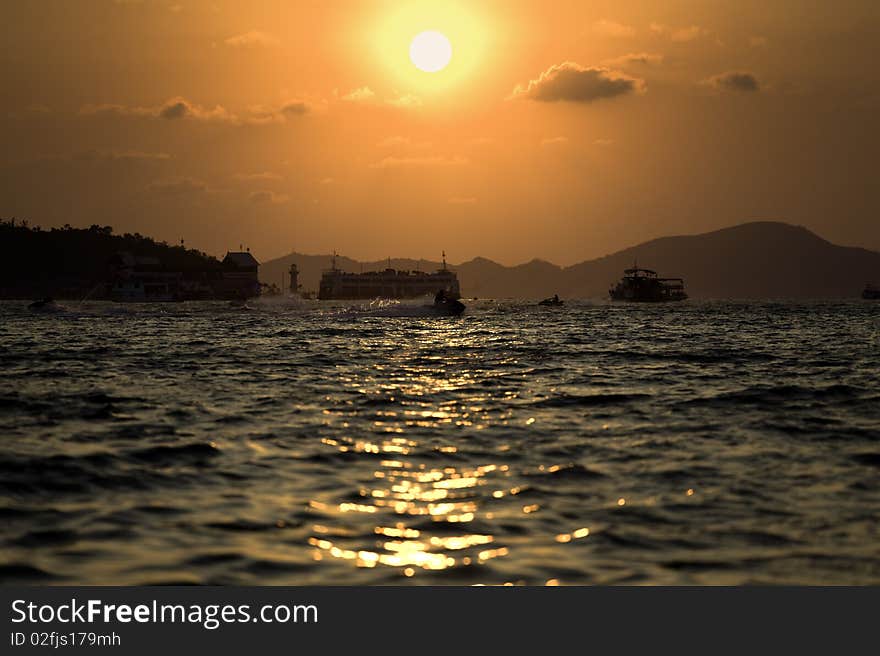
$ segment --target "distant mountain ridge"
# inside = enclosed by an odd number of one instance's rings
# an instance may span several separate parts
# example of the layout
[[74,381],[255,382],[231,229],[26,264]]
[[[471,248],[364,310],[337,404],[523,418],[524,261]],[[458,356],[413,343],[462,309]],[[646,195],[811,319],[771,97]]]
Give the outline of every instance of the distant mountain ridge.
[[[508,267],[481,257],[450,267],[458,273],[463,296],[470,297],[507,298],[538,298],[555,294],[570,298],[606,298],[609,287],[635,262],[666,277],[683,277],[691,298],[834,298],[857,297],[868,280],[880,281],[880,253],[860,248],[835,245],[803,227],[777,222],[762,221],[746,223],[698,235],[662,237],[595,259],[564,267],[536,259],[524,264]],[[292,261],[297,263],[303,289],[316,291],[322,271],[330,266],[331,256],[293,254],[263,263],[260,272],[261,282],[279,284]],[[439,268],[440,262],[396,258],[364,263],[337,256],[337,267],[354,272],[389,268],[430,271]]]

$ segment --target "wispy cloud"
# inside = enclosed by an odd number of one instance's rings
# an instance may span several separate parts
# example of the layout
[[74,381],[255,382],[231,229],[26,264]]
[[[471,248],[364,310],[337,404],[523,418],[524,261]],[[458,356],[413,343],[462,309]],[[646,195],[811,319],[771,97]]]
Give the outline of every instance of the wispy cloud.
[[375,100],[376,94],[367,86],[362,86],[364,87],[357,88],[346,94],[341,97],[342,101],[353,102],[371,102]]
[[282,175],[268,171],[263,171],[265,172],[247,173],[238,173],[233,176],[234,179],[243,182],[264,181],[277,181],[282,179]]
[[220,105],[210,108],[206,108],[191,102],[181,97],[175,97],[158,106],[153,107],[131,106],[120,104],[88,104],[81,107],[80,114],[86,116],[110,115],[124,117],[138,117],[157,118],[172,120],[187,118],[199,120],[232,122],[237,118]]
[[281,42],[278,38],[270,34],[260,31],[252,30],[245,33],[228,37],[224,42],[227,46],[235,48],[248,48],[252,49],[261,48],[272,48],[280,46]]
[[151,183],[147,186],[147,190],[160,195],[177,196],[189,196],[205,194],[208,190],[208,186],[205,182],[191,178],[185,177],[163,180],[158,180]]
[[154,152],[135,150],[113,150],[92,149],[69,154],[59,154],[45,155],[38,158],[42,160],[57,161],[93,162],[100,161],[125,162],[158,162],[173,159],[170,154],[163,152]]
[[169,160],[172,156],[167,153],[161,152],[150,152],[134,150],[127,150],[125,151],[111,151],[102,153],[101,156],[105,158],[120,161],[132,161],[136,160],[141,161]]
[[673,27],[663,24],[653,22],[650,26],[650,30],[656,34],[667,37],[674,42],[688,42],[710,34],[709,30],[697,25],[693,25],[681,27]]
[[593,31],[600,35],[617,38],[627,38],[635,36],[637,30],[632,26],[607,19],[600,19],[593,24]]
[[256,105],[249,107],[247,113],[238,120],[244,124],[257,125],[271,123],[283,123],[290,119],[303,116],[311,111],[311,105],[301,100],[289,100],[276,107],[267,107],[260,105]]
[[421,98],[412,94],[404,94],[395,98],[387,99],[386,102],[389,105],[400,108],[413,108],[422,106],[423,102]]
[[454,167],[466,165],[470,162],[467,158],[459,156],[448,157],[438,156],[431,156],[427,157],[386,157],[370,165],[370,168],[377,169],[429,168],[430,167]]
[[275,107],[266,107],[259,105],[250,106],[243,114],[236,114],[219,105],[212,107],[205,107],[192,102],[182,97],[175,97],[158,106],[147,107],[118,104],[88,104],[81,107],[79,115],[92,117],[107,116],[158,119],[170,121],[188,120],[223,123],[238,125],[256,125],[268,123],[284,123],[287,119],[304,115],[310,111],[310,105],[300,100],[292,100]]
[[544,146],[563,145],[568,143],[569,139],[564,136],[556,136],[554,137],[546,137],[541,140],[540,145]]
[[603,61],[603,65],[614,68],[621,68],[633,65],[650,66],[656,66],[662,64],[664,60],[664,55],[656,53],[646,53],[630,53],[617,57],[609,59]]
[[248,200],[253,203],[258,204],[282,204],[288,202],[289,198],[286,194],[279,194],[269,190],[259,190],[253,192],[248,195]]

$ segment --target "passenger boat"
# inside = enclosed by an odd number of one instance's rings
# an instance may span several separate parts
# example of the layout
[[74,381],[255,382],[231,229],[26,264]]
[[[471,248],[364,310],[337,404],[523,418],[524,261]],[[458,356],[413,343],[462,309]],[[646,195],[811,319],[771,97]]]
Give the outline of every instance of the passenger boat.
[[868,283],[862,293],[862,298],[872,300],[880,300],[880,288],[875,285]]
[[660,302],[681,301],[688,298],[684,288],[684,282],[682,278],[660,278],[656,271],[635,266],[625,270],[625,276],[609,291],[610,298],[615,301],[644,302]]
[[442,290],[449,299],[458,299],[460,295],[459,281],[455,273],[447,268],[444,252],[442,268],[435,272],[401,271],[389,267],[383,271],[374,271],[359,273],[344,272],[336,267],[335,253],[330,269],[323,272],[319,287],[318,300],[349,300],[383,298],[394,299],[416,298],[427,295],[433,295]]

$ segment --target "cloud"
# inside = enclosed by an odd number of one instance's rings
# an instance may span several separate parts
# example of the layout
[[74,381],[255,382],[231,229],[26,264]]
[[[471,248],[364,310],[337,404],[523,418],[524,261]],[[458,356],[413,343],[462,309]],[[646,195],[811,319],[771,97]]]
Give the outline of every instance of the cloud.
[[593,31],[599,34],[610,37],[619,38],[624,38],[633,37],[636,33],[635,28],[612,20],[604,19],[596,21],[593,25]]
[[91,162],[157,162],[169,160],[173,157],[169,154],[162,152],[151,152],[135,150],[107,150],[92,149],[66,154],[52,154],[39,156],[36,160],[46,161]]
[[735,71],[722,73],[709,78],[704,82],[721,91],[742,92],[756,92],[760,90],[760,85],[755,75],[749,72],[741,72]]
[[370,165],[370,168],[377,169],[427,168],[432,167],[453,167],[465,165],[469,163],[469,159],[458,156],[450,157],[434,156],[428,157],[387,157]]
[[184,118],[192,118],[197,120],[212,121],[235,121],[236,117],[230,113],[222,106],[218,105],[211,109],[205,108],[190,102],[184,98],[180,97],[176,97],[168,101],[158,109],[158,117],[165,119],[172,120]]
[[749,45],[754,48],[767,46],[769,41],[768,41],[767,37],[761,36],[752,36],[749,40]]
[[126,151],[111,151],[98,153],[101,157],[118,161],[144,161],[167,160],[172,157],[167,153],[161,152],[149,152],[132,150]]
[[278,194],[269,190],[260,190],[252,192],[248,196],[248,200],[253,203],[258,204],[281,204],[286,203],[289,199],[288,195]]
[[333,94],[334,98],[345,102],[376,106],[385,105],[404,109],[418,107],[422,106],[423,103],[420,97],[412,94],[396,95],[395,97],[380,99],[378,95],[368,86],[363,86],[354,89],[345,94],[340,94],[339,89],[334,89]]
[[283,123],[289,118],[301,116],[309,112],[311,108],[305,101],[295,100],[288,101],[280,106],[267,108],[259,105],[249,107],[244,115],[236,115],[219,104],[211,108],[201,106],[181,97],[175,97],[158,106],[148,107],[117,104],[89,104],[82,106],[79,113],[83,116],[106,116],[160,119],[170,121],[177,121],[185,119],[199,121],[225,123],[236,125],[257,125],[269,123]]
[[587,68],[572,62],[564,62],[550,67],[536,79],[529,81],[527,86],[517,86],[512,93],[511,98],[525,98],[536,101],[547,102],[565,101],[587,103],[606,98],[610,98],[645,91],[645,81],[601,67]]
[[448,203],[454,205],[472,205],[477,203],[477,198],[473,197],[460,197],[457,196],[448,198]]
[[362,86],[364,87],[357,88],[340,98],[344,101],[353,102],[370,102],[374,100],[376,95],[368,86]]
[[423,103],[420,97],[410,94],[406,94],[397,98],[387,99],[386,102],[389,105],[400,108],[409,108],[420,107]]
[[207,121],[234,122],[238,119],[223,107],[217,104],[214,108],[206,108],[193,103],[182,97],[175,97],[156,107],[127,106],[120,104],[88,104],[81,107],[80,114],[87,116],[109,115],[123,117],[135,117],[158,118],[169,120],[176,120],[186,118]]
[[233,178],[239,181],[249,182],[250,181],[277,181],[282,179],[282,175],[269,171],[264,172],[250,173],[238,173],[233,176]]
[[111,115],[116,116],[157,116],[158,109],[126,106],[121,104],[105,103],[100,104],[89,104],[83,105],[80,109],[79,114],[85,116]]
[[308,112],[310,108],[308,104],[302,101],[289,101],[282,105],[279,111],[283,114],[289,116],[299,116]]
[[663,24],[655,23],[650,24],[650,30],[655,33],[666,37],[675,42],[686,42],[694,40],[700,37],[709,35],[710,31],[700,26],[694,25],[683,27],[671,27]]
[[596,145],[606,147],[604,146],[609,146],[613,144],[615,142],[611,139],[605,138],[599,138],[601,139],[596,139],[593,143]]
[[377,147],[382,148],[402,148],[423,149],[432,147],[432,142],[427,141],[413,142],[410,138],[401,136],[391,136],[377,143]]
[[662,64],[664,60],[664,55],[655,53],[629,53],[618,57],[604,60],[603,64],[610,67],[625,67],[631,65],[656,66]]
[[252,125],[258,125],[270,123],[284,123],[289,118],[294,118],[302,116],[310,112],[313,107],[304,101],[298,100],[290,100],[277,107],[267,107],[260,105],[253,105],[248,108],[248,113],[240,119],[241,123]]
[[227,46],[235,48],[247,48],[251,49],[262,48],[271,48],[278,47],[281,43],[278,38],[270,34],[260,31],[252,30],[245,33],[227,38],[224,42]]
[[547,137],[542,139],[540,143],[543,146],[562,145],[568,143],[568,138],[563,136],[557,136],[555,137]]
[[173,179],[155,181],[149,184],[147,190],[157,194],[173,196],[184,196],[199,195],[207,192],[208,188],[207,184],[201,181],[190,178],[177,178]]

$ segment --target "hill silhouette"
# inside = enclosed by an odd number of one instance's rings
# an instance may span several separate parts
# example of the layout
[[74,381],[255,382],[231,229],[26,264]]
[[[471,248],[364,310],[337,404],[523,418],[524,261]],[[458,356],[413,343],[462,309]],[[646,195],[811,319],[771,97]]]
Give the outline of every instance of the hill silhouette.
[[[609,287],[634,263],[656,270],[662,277],[684,277],[687,290],[692,298],[841,298],[858,296],[867,281],[880,279],[880,253],[860,248],[834,245],[803,227],[778,222],[747,223],[699,235],[662,237],[599,258],[563,268],[540,259],[510,267],[480,257],[449,268],[458,272],[463,296],[538,298],[556,293],[569,298],[606,298]],[[262,282],[279,284],[284,271],[295,261],[300,270],[300,282],[305,290],[316,290],[322,270],[330,266],[331,256],[293,254],[263,263],[260,274]],[[338,256],[337,267],[352,272],[386,269],[390,261],[362,262]],[[431,270],[439,268],[440,262],[391,258],[391,268]]]

